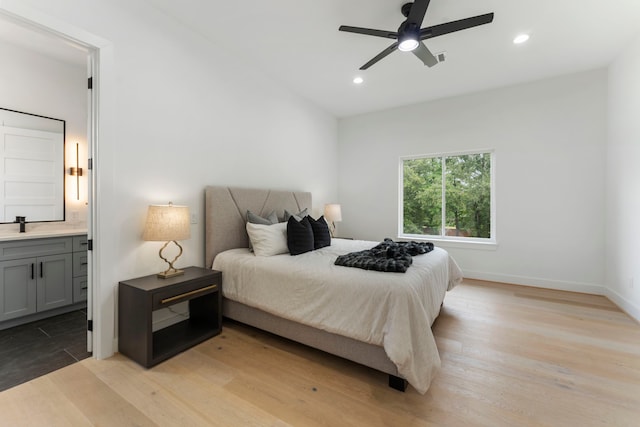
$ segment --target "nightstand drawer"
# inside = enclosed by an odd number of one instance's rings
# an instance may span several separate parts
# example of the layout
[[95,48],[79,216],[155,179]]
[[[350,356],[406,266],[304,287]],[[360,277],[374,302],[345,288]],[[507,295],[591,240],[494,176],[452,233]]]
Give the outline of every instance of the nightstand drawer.
[[212,280],[210,281],[189,283],[173,287],[169,290],[157,292],[153,294],[153,300],[152,309],[155,310],[175,304],[184,301],[206,295],[213,292],[217,292],[220,288],[217,280]]

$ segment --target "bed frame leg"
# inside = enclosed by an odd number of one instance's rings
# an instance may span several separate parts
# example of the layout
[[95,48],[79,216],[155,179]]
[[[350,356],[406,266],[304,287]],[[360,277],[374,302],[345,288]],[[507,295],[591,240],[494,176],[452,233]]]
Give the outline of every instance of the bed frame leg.
[[401,392],[405,392],[408,384],[407,380],[403,378],[389,374],[388,381],[389,388],[390,387]]

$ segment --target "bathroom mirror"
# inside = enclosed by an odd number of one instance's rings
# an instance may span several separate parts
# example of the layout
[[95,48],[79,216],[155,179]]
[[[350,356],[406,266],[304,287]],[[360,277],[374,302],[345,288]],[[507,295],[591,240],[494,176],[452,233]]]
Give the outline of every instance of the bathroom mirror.
[[65,121],[23,112],[0,108],[0,223],[13,223],[18,215],[25,217],[27,222],[64,221],[65,210],[64,189],[65,171],[64,167]]

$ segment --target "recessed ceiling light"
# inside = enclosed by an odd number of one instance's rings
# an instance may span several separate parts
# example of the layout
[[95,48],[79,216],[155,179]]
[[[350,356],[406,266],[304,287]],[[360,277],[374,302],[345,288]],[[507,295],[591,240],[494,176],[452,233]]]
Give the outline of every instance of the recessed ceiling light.
[[363,83],[363,81],[364,81],[362,77],[358,76],[357,76],[353,79],[353,83],[358,85]]
[[513,41],[514,44],[521,44],[525,42],[529,39],[530,36],[527,34],[521,34],[517,36],[516,36]]

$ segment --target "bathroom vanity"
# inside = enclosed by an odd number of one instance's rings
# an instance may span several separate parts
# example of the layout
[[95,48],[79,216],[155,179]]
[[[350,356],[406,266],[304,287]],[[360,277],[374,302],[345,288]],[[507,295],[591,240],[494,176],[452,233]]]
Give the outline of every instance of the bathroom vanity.
[[86,307],[87,291],[87,239],[86,230],[31,233],[23,233],[8,235],[0,235],[0,330],[20,324]]
[[[85,307],[87,296],[87,240],[86,219],[80,218],[79,210],[87,208],[80,203],[79,179],[76,183],[77,200],[69,201],[65,200],[65,174],[78,173],[78,144],[76,143],[76,167],[67,169],[65,161],[66,125],[65,120],[0,107],[0,186],[3,190],[0,196],[0,330]],[[78,224],[84,224],[84,229]]]

